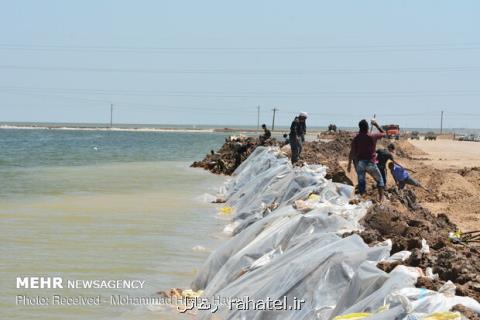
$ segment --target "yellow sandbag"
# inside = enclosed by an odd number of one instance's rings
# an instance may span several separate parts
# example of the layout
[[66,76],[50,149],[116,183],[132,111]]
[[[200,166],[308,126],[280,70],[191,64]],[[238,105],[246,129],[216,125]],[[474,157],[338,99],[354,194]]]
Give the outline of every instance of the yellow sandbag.
[[309,198],[308,196],[308,201],[318,201],[320,200],[320,196],[316,194],[310,194]]
[[424,320],[461,320],[461,314],[458,312],[440,312],[436,313],[433,313],[424,317],[421,318]]
[[337,316],[332,320],[357,320],[364,319],[374,314],[380,313],[386,311],[387,309],[388,311],[390,306],[389,303],[378,308],[375,313],[354,313],[343,315]]
[[375,313],[379,313],[383,312],[387,310],[389,310],[390,304],[386,304],[382,306],[377,309]]
[[226,207],[223,207],[219,209],[219,213],[222,215],[229,215],[233,212],[233,208],[228,206],[224,206]]
[[358,320],[363,319],[373,314],[369,313],[352,313],[350,314],[349,314],[337,316],[332,320]]
[[182,296],[188,298],[195,298],[199,297],[203,294],[203,290],[196,291],[190,290],[192,289],[182,290]]
[[167,296],[172,297],[180,298],[182,295],[183,290],[179,288],[171,288],[169,292],[168,291]]

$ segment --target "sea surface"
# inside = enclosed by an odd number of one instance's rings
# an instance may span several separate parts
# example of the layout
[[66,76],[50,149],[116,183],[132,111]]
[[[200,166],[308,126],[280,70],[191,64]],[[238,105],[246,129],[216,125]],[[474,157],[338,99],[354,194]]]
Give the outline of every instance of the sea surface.
[[[224,179],[201,170],[189,168],[189,164],[223,143],[225,134],[215,133],[31,130],[5,129],[0,132],[0,319],[166,319],[161,308],[127,305],[117,307],[104,302],[99,306],[27,306],[15,303],[18,295],[51,297],[56,294],[73,297],[101,295],[103,299],[118,294],[126,296],[148,296],[173,287],[186,288],[210,252],[223,241],[220,231],[225,222],[217,217],[215,205],[210,203],[207,194],[215,194]],[[106,280],[145,280],[144,289],[16,289],[16,278],[25,276],[59,276],[65,279]]]
[[[247,125],[203,125],[171,124],[121,124],[115,123],[112,130],[123,130],[127,131],[138,130],[142,131],[167,130],[209,131],[228,129],[239,132],[243,130],[253,130],[258,129],[257,126]],[[80,128],[84,130],[105,130],[109,128],[111,124],[99,123],[63,123],[19,122],[0,122],[0,128],[50,128],[62,130],[70,130],[73,128]],[[443,128],[443,133],[470,134],[480,135],[480,128]],[[440,133],[439,127],[421,127],[417,128],[413,127],[401,127],[401,132],[408,132],[417,131],[421,133],[431,132]],[[283,133],[288,133],[290,125],[277,124],[274,129]],[[323,131],[327,130],[327,126],[309,126],[307,120],[307,127],[309,131]],[[345,127],[347,126],[338,126],[338,130],[355,131],[359,130],[357,126]]]

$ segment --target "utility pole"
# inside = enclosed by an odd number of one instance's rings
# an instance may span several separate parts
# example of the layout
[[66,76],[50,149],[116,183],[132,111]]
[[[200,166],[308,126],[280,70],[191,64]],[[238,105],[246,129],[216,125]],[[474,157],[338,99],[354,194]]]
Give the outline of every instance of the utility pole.
[[257,131],[259,130],[260,122],[260,106],[257,106]]
[[273,110],[273,114],[272,127],[272,131],[274,131],[275,119],[276,111],[279,111],[279,109],[275,108],[271,109]]
[[444,112],[442,109],[441,113],[441,117],[440,128],[440,134],[442,134],[443,130],[443,120]]
[[110,128],[112,128],[113,122],[113,104],[111,104],[110,107]]

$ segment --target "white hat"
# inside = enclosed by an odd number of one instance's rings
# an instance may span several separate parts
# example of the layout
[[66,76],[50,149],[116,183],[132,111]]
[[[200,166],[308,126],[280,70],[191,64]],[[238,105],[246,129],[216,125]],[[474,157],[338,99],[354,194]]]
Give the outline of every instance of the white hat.
[[299,115],[299,117],[303,117],[308,118],[308,114],[305,112],[300,112]]

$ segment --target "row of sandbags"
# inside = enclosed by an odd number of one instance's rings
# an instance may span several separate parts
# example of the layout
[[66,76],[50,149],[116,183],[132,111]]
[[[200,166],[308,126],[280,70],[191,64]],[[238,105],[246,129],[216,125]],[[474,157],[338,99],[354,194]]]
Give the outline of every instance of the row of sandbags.
[[[402,258],[402,253],[390,258],[391,242],[369,248],[357,234],[343,237],[345,233],[361,229],[359,221],[366,213],[370,203],[348,204],[354,189],[350,186],[334,183],[325,178],[326,168],[322,166],[293,167],[277,148],[258,147],[235,172],[232,179],[224,186],[222,193],[226,200],[225,207],[232,217],[224,232],[233,236],[210,255],[191,285],[194,291],[203,291],[202,297],[218,303],[214,312],[210,309],[197,312],[199,319],[419,319],[426,316],[460,318],[460,314],[447,313],[453,305],[462,304],[480,313],[480,305],[473,299],[455,296],[450,283],[440,293],[414,287],[419,273],[417,269],[400,266],[388,274],[375,267],[380,260]],[[273,308],[262,303],[269,299],[279,301],[278,307]],[[249,303],[247,307],[238,303],[245,300]]]

